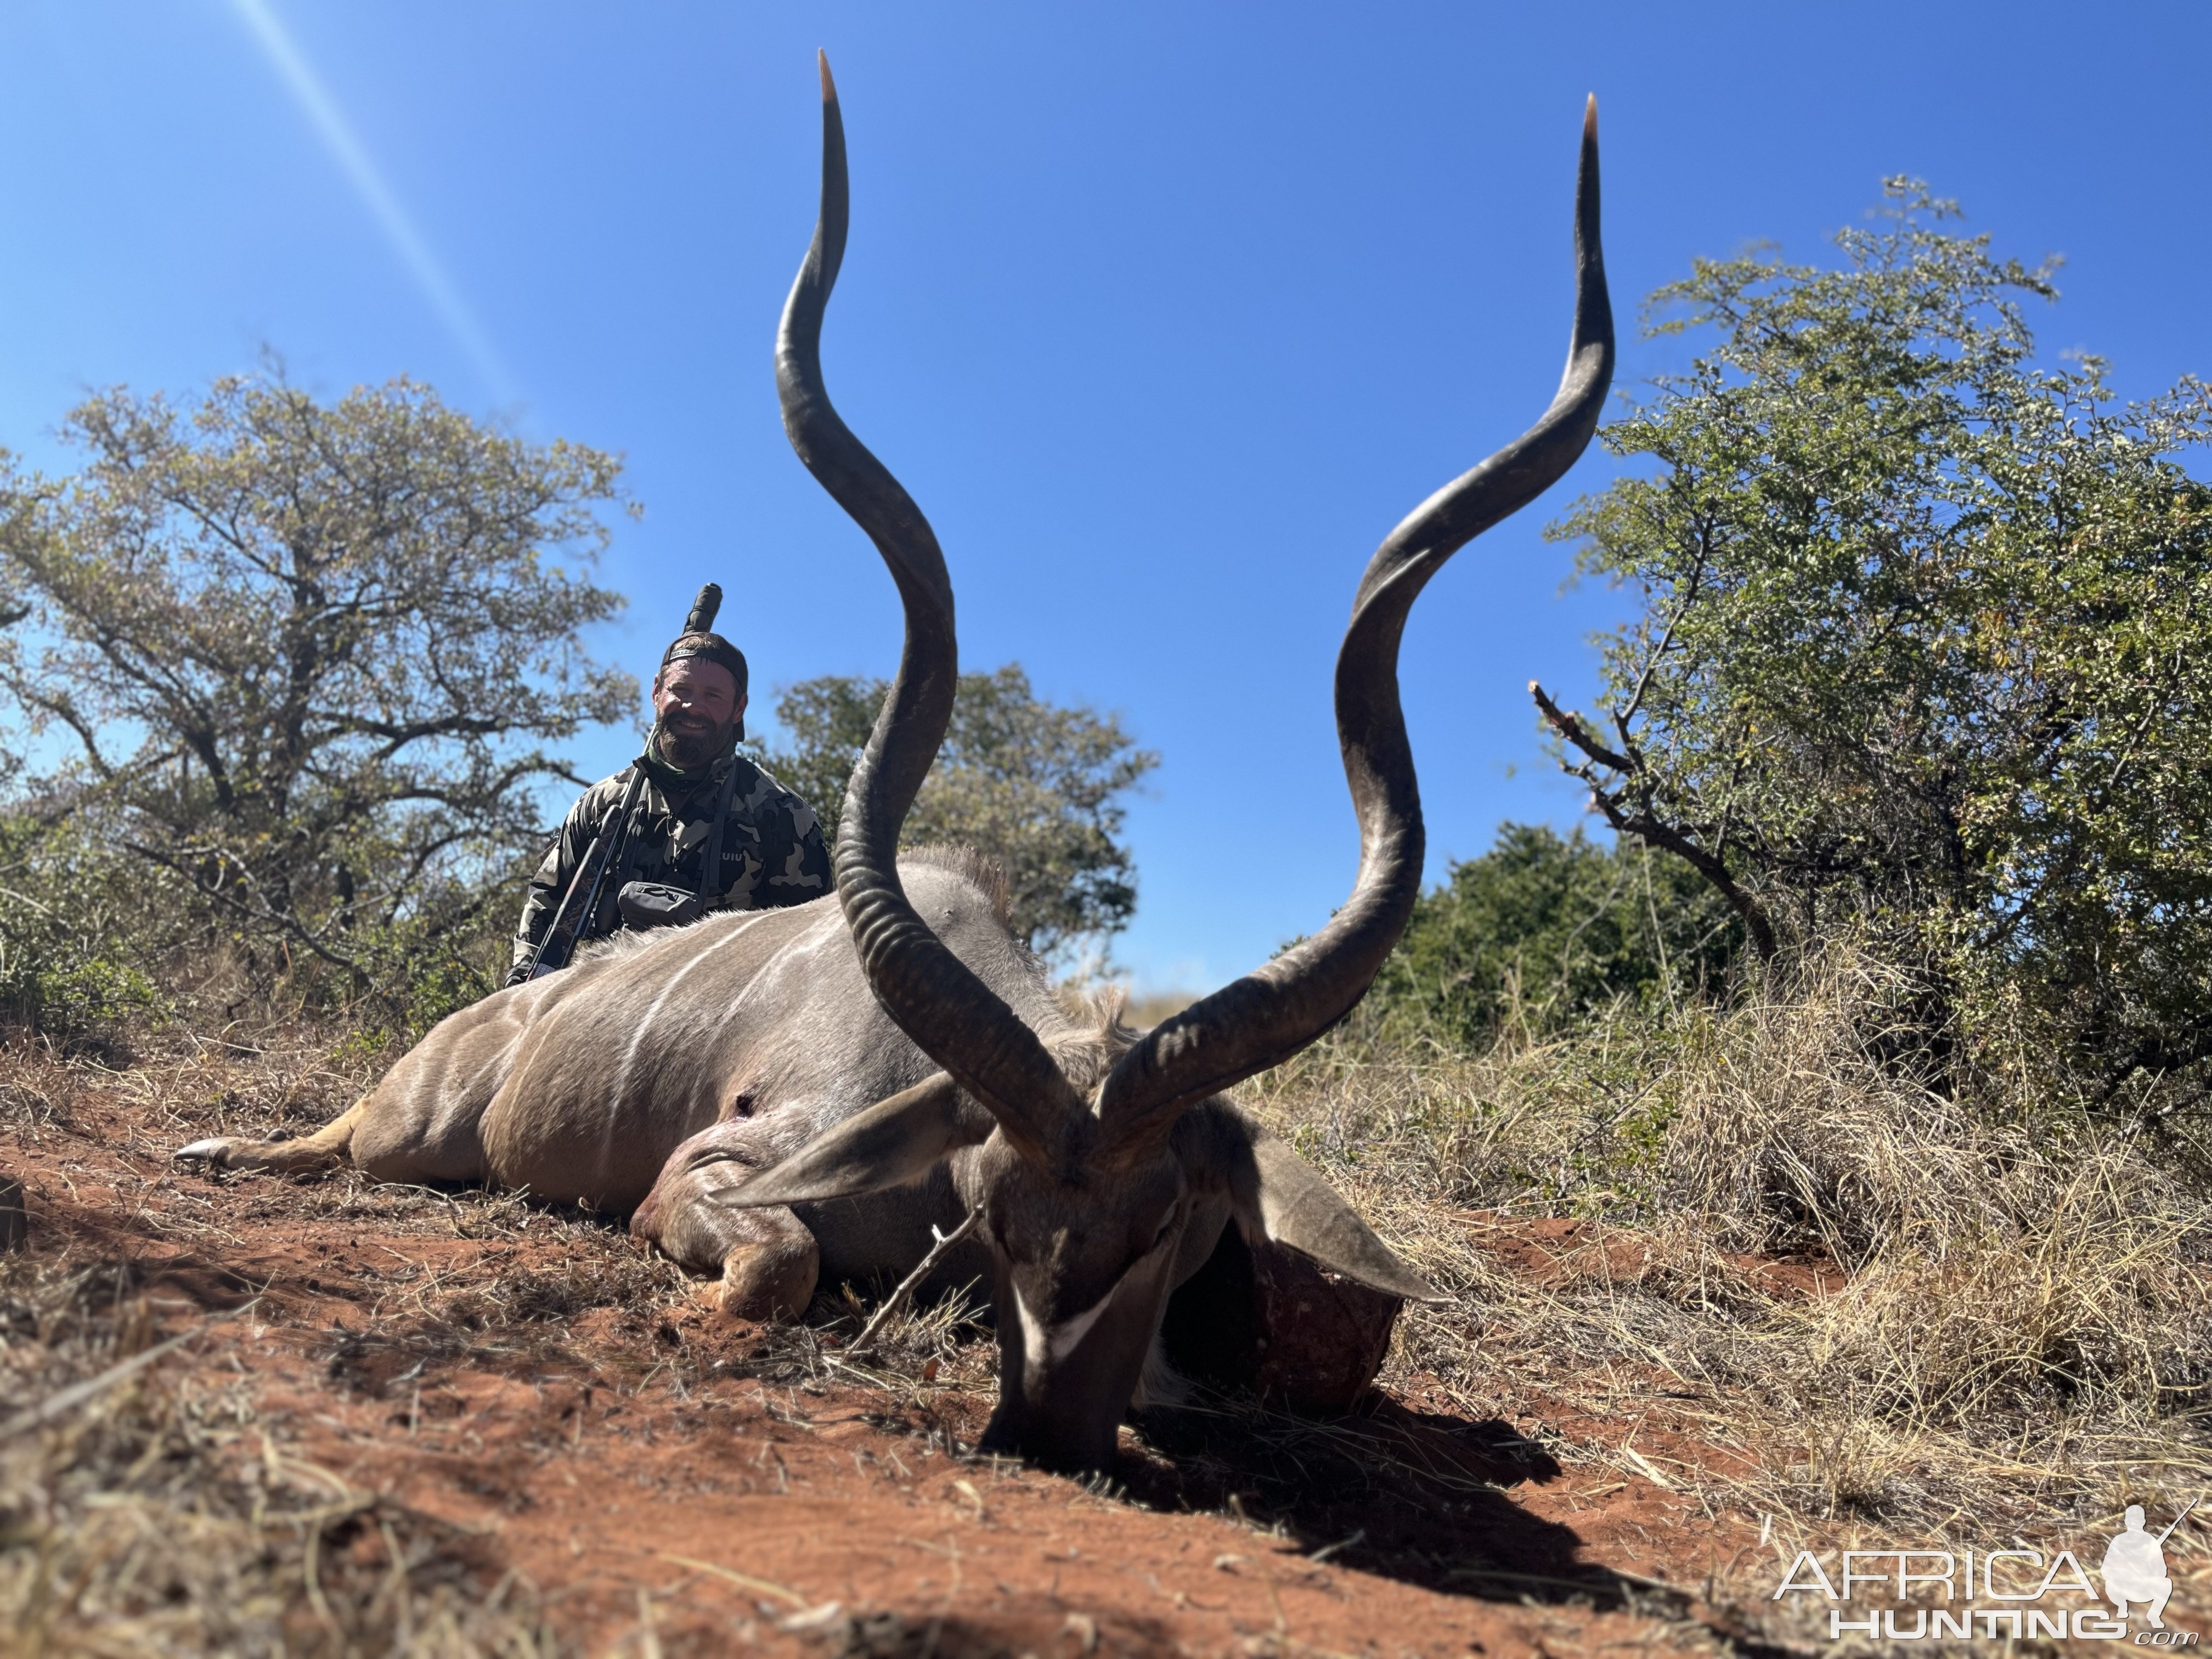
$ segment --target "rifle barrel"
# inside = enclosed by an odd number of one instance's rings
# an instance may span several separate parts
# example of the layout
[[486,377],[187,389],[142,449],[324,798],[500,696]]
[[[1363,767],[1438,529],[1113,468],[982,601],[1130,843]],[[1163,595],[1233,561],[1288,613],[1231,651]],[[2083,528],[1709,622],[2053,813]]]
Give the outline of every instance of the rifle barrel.
[[[573,957],[575,945],[590,925],[607,872],[625,837],[644,777],[642,769],[634,769],[612,819],[588,846],[575,874],[532,955],[527,978],[535,978],[539,972],[565,967]],[[558,948],[560,957],[547,967],[546,957]],[[584,889],[580,906],[577,904],[579,888]]]
[[2196,1505],[2199,1499],[2192,1498],[2168,1527],[2158,1535],[2157,1542],[2162,1546],[2165,1541]]

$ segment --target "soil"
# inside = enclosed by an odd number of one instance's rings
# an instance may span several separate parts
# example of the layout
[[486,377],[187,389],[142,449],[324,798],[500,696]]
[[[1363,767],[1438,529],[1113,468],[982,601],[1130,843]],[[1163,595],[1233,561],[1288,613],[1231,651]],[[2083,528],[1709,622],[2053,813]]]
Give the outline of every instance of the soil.
[[[93,1085],[70,1099],[51,1127],[7,1149],[8,1172],[24,1182],[31,1251],[117,1265],[163,1335],[188,1335],[159,1370],[246,1378],[286,1456],[354,1492],[374,1492],[467,1534],[489,1594],[533,1595],[566,1641],[593,1652],[793,1651],[923,1656],[1325,1652],[1383,1656],[1698,1652],[1748,1646],[1703,1588],[1760,1544],[1756,1519],[1712,1511],[1664,1474],[1668,1464],[1726,1455],[1656,1418],[1597,1424],[1534,1393],[1510,1419],[1466,1421],[1415,1377],[1334,1423],[1297,1422],[1246,1401],[1150,1416],[1126,1431],[1112,1478],[1085,1483],[969,1455],[992,1404],[990,1339],[972,1327],[956,1352],[905,1374],[841,1363],[827,1315],[798,1332],[731,1322],[681,1288],[615,1224],[485,1197],[374,1187],[348,1173],[316,1184],[210,1176],[173,1166],[175,1121],[123,1087]],[[1469,1216],[1503,1261],[1540,1279],[1575,1247],[1574,1224]],[[1559,1437],[1633,1444],[1651,1480],[1555,1458]],[[1810,1296],[1826,1288],[1818,1268],[1776,1267]]]

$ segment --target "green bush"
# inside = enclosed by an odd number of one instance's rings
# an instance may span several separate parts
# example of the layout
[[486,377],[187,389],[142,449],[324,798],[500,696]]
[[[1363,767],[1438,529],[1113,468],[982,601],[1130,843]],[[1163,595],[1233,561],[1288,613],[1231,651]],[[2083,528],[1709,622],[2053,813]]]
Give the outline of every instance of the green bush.
[[161,911],[169,882],[125,856],[92,843],[67,824],[53,827],[21,814],[0,814],[0,1024],[64,1038],[104,1036],[130,1018],[166,1012],[166,1000],[149,971],[150,917]]
[[363,919],[339,938],[354,964],[343,965],[249,934],[187,881],[117,848],[90,812],[59,817],[0,812],[0,1027],[67,1042],[106,1040],[149,1019],[219,1024],[235,1018],[342,1017],[356,1032],[356,1046],[365,1054],[410,1044],[444,1017],[497,988],[506,969],[507,941],[524,874],[519,868],[471,884],[448,883],[427,889],[398,917]]
[[1686,371],[1655,379],[1601,441],[1637,465],[1552,528],[1581,544],[1583,568],[1642,594],[1640,614],[1601,644],[1600,706],[1585,716],[1536,696],[1566,757],[1613,828],[1693,865],[1742,915],[1753,949],[1784,965],[1844,937],[1870,938],[1922,988],[1893,1052],[1917,1045],[1947,1086],[1984,1086],[1988,1065],[2034,1062],[2063,1092],[2153,1109],[2212,1095],[2212,703],[2199,693],[2212,653],[2212,489],[2182,465],[2212,439],[2212,388],[2185,377],[2163,395],[2123,404],[2094,358],[2039,366],[2026,307],[2056,297],[2049,269],[2029,270],[1949,227],[1958,210],[1900,179],[1874,222],[1841,233],[1834,267],[1788,265],[1768,255],[1705,262],[1652,297],[1653,332],[1692,331],[1700,350]]
[[1741,926],[1725,903],[1686,866],[1632,846],[1603,848],[1577,831],[1564,838],[1547,827],[1508,823],[1490,852],[1453,866],[1448,882],[1421,896],[1408,931],[1370,992],[1371,1015],[1391,1038],[1479,1051],[1508,1030],[1534,1038],[1556,1033],[1624,999],[1638,1000],[1668,990],[1697,992],[1717,982],[1742,940]]

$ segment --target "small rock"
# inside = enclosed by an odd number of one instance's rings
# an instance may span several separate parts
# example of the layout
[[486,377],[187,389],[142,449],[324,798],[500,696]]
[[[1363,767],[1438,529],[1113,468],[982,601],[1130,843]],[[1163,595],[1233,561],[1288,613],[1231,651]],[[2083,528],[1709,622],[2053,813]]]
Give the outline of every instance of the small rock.
[[786,1632],[811,1632],[823,1630],[836,1621],[842,1613],[842,1602],[831,1601],[792,1614],[779,1620],[776,1628]]

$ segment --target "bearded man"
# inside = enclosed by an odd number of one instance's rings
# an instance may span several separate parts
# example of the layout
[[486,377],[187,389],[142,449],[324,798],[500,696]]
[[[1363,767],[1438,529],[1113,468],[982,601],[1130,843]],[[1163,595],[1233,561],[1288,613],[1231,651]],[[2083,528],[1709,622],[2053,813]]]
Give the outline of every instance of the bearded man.
[[691,921],[712,908],[763,909],[805,902],[830,891],[830,861],[817,816],[805,802],[737,752],[748,701],[748,665],[736,646],[711,630],[721,591],[711,583],[702,589],[680,636],[666,649],[652,685],[654,724],[642,755],[628,768],[590,787],[569,811],[530,885],[515,938],[509,985],[565,965],[576,945],[617,930]]

